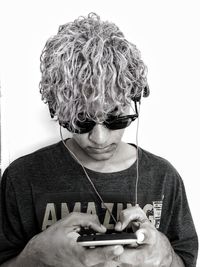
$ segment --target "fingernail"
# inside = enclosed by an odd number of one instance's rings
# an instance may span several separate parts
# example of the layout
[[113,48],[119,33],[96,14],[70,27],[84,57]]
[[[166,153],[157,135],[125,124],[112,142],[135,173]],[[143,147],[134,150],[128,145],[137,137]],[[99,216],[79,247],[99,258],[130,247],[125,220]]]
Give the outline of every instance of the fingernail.
[[114,227],[118,230],[121,230],[122,229],[122,225],[121,222],[117,222],[116,226]]
[[114,247],[114,255],[118,256],[122,254],[124,250],[122,246],[118,246],[118,245]]
[[103,231],[107,231],[107,230],[105,226],[101,224],[101,227]]
[[139,242],[143,242],[145,238],[145,235],[144,234],[140,232],[139,234],[138,232],[137,241]]

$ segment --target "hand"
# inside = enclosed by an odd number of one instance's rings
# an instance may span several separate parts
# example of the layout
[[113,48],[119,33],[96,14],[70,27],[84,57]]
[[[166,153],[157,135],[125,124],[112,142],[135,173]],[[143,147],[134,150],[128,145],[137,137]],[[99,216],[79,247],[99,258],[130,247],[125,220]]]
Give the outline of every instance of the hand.
[[97,216],[83,213],[74,213],[76,212],[70,214],[47,229],[30,240],[26,247],[18,257],[16,266],[24,267],[27,266],[31,267],[33,266],[46,267],[44,266],[53,267],[78,267],[101,266],[109,266],[107,263],[115,264],[110,266],[118,266],[111,260],[123,253],[123,246],[113,246],[101,247],[93,249],[84,248],[76,242],[79,235],[78,232],[81,226],[84,227],[89,227],[98,232],[104,233],[107,230],[100,223]]
[[120,257],[120,262],[119,266],[122,267],[156,267],[160,266],[165,267],[169,267],[172,262],[172,252],[171,254],[172,249],[170,244],[167,238],[155,228],[151,222],[149,221],[144,212],[139,206],[135,206],[122,211],[119,217],[119,220],[115,227],[115,230],[120,231],[124,230],[127,226],[131,224],[132,228],[137,229],[135,233],[138,239],[136,248],[125,248],[123,253]]

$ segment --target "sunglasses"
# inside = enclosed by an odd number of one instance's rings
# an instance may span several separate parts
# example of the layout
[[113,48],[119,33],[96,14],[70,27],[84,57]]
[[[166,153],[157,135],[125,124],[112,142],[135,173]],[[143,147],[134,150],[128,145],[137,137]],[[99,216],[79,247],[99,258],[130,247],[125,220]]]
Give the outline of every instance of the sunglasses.
[[[136,114],[131,115],[119,116],[112,115],[108,115],[107,119],[102,123],[105,127],[111,130],[116,130],[123,129],[129,126],[134,120],[138,118],[138,112],[136,102],[134,102],[135,104],[135,108]],[[86,120],[82,121],[77,121],[76,123],[77,129],[72,129],[69,123],[69,122],[64,123],[60,123],[62,127],[66,128],[69,131],[75,133],[82,134],[90,132],[94,127],[96,124],[96,122],[91,119],[87,118]]]

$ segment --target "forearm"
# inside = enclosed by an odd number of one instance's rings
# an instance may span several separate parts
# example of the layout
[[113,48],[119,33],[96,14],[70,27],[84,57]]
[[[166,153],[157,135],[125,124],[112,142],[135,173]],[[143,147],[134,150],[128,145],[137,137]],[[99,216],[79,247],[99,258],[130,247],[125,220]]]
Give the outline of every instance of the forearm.
[[[7,261],[0,265],[0,267],[12,267],[13,266],[17,267],[20,265],[17,265],[17,257],[13,258],[11,260]],[[23,266],[22,264],[21,266]]]
[[28,267],[26,266],[31,267],[48,267],[48,265],[41,264],[39,261],[39,258],[38,260],[34,260],[27,256],[25,259],[25,257],[21,257],[20,253],[18,256],[7,261],[1,264],[0,267]]
[[45,267],[45,265],[40,265],[42,264],[37,263],[29,258],[28,259],[28,254],[26,259],[19,254],[19,255],[14,258],[11,259],[1,264],[0,267],[14,267],[12,266],[19,267],[33,267],[38,266]]

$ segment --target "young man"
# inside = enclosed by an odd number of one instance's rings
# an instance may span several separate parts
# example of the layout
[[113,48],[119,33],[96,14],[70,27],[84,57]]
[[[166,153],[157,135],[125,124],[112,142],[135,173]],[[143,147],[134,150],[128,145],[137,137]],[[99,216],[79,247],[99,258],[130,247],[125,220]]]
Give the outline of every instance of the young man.
[[[44,148],[14,161],[5,171],[2,179],[1,236],[0,255],[2,266],[72,266],[76,267],[89,266],[142,266],[191,267],[195,266],[197,251],[197,237],[187,201],[183,183],[179,175],[169,162],[132,144],[127,144],[121,141],[125,128],[138,117],[138,105],[142,96],[148,96],[149,92],[146,77],[146,68],[136,47],[125,39],[123,34],[114,23],[102,22],[96,14],[89,14],[87,18],[82,17],[59,28],[58,34],[48,40],[41,57],[41,69],[42,75],[40,90],[43,99],[49,106],[51,116],[56,117],[60,125],[72,132],[72,138]],[[76,242],[81,227],[88,227],[103,234],[108,228],[119,232],[131,227],[138,238],[136,247],[110,246],[97,247],[93,249],[84,248]]]

